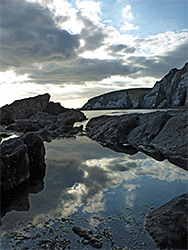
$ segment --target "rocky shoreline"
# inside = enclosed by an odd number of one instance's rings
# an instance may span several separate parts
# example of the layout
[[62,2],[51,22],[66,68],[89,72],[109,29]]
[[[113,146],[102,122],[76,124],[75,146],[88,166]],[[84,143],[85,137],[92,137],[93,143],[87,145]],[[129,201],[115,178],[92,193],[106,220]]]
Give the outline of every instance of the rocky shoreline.
[[173,108],[184,107],[184,108],[188,106],[188,93],[187,89],[188,85],[188,61],[181,70],[175,68],[170,70],[169,73],[164,76],[161,80],[156,82],[152,89],[144,89],[140,88],[120,90],[106,93],[99,96],[94,97],[88,100],[86,104],[83,105],[82,110],[94,110],[117,109],[156,109]]
[[[21,200],[27,204],[29,191],[37,192],[41,190],[45,173],[45,154],[44,141],[50,141],[56,138],[71,137],[83,131],[83,126],[78,127],[74,127],[74,123],[78,121],[82,121],[86,119],[85,115],[80,111],[72,109],[65,109],[58,103],[49,102],[50,96],[47,94],[21,100],[1,108],[1,125],[8,131],[19,133],[19,137],[7,140],[2,142],[0,147],[1,159],[1,191],[2,197],[1,212],[1,216],[3,216],[12,209],[20,210],[14,203],[9,204],[11,196],[24,184],[28,192]],[[160,161],[165,159],[182,168],[188,171],[188,154],[187,150],[188,134],[188,114],[187,110],[182,109],[174,111],[170,110],[143,114],[131,114],[116,116],[102,116],[93,118],[87,123],[86,130],[87,136],[105,146],[119,152],[124,152],[130,154],[134,154],[141,151]],[[181,246],[181,249],[186,249],[187,211],[187,194],[177,197],[163,206],[149,213],[146,219],[146,228],[161,249],[178,249],[173,246]],[[101,241],[90,233],[87,240],[89,244],[98,248],[102,247]],[[75,233],[80,235],[83,230],[82,228],[74,228]],[[32,185],[38,175],[36,188],[32,189]],[[3,138],[7,133],[2,133]],[[24,206],[28,211],[28,205]],[[173,226],[169,226],[172,222]]]
[[[1,143],[0,148],[1,182],[0,184],[1,192],[1,217],[5,215],[12,207],[16,210],[12,197],[23,184],[25,189],[32,189],[31,187],[36,178],[40,183],[36,184],[42,184],[45,173],[45,154],[44,141],[50,141],[55,138],[72,137],[83,130],[83,126],[78,127],[74,127],[74,122],[82,121],[86,119],[85,115],[81,111],[72,109],[67,109],[63,107],[58,103],[50,102],[50,94],[45,94],[16,101],[12,104],[3,106],[0,110],[1,115],[0,124],[3,129],[0,136],[0,141],[7,136],[9,132],[18,133],[17,137],[6,140]],[[20,200],[27,201],[29,191],[25,198]]]
[[167,159],[174,164],[187,170],[188,168],[188,154],[187,150],[188,134],[188,114],[187,110],[179,110],[175,111],[160,111],[144,114],[129,114],[117,116],[100,116],[92,119],[88,122],[86,127],[87,135],[92,139],[97,141],[103,145],[119,152],[134,153],[141,151],[151,156],[157,160],[162,160]]

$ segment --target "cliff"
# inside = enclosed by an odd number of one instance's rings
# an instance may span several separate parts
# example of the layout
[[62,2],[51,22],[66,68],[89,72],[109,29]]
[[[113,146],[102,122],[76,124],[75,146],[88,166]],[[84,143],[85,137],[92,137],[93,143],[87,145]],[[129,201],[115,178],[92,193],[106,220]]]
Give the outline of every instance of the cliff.
[[110,92],[90,99],[88,101],[82,108],[84,110],[113,109],[128,109],[133,108],[137,109],[170,108],[186,107],[188,104],[188,93],[187,89],[188,85],[188,63],[181,69],[173,69],[165,76],[161,80],[156,82],[153,88],[141,88],[129,89],[117,91]]
[[128,109],[132,107],[132,104],[129,96],[127,92],[127,90],[119,90],[121,91],[116,91],[104,94],[90,99],[88,101],[82,108],[82,110],[92,110],[109,109]]
[[181,69],[173,69],[161,80],[156,82],[154,86],[151,91],[144,95],[139,96],[133,103],[133,108],[142,108],[146,109],[155,108],[175,108],[188,105],[188,93],[187,89],[188,85],[188,63],[186,63],[184,67]]

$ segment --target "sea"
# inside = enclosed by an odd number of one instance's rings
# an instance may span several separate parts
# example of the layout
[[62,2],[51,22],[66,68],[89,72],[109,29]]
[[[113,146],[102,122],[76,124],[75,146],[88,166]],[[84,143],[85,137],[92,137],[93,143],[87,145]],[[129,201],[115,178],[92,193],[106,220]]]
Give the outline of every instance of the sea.
[[[102,241],[102,249],[108,250],[127,249],[159,249],[152,238],[145,229],[145,220],[148,213],[161,206],[177,196],[187,192],[187,188],[188,172],[172,164],[168,160],[158,161],[143,153],[139,152],[132,155],[116,152],[90,139],[83,133],[73,138],[57,139],[45,143],[46,154],[45,159],[46,163],[45,174],[44,178],[36,180],[31,188],[20,190],[19,195],[14,197],[14,202],[9,207],[5,216],[1,219],[2,223],[1,228],[1,250],[22,249],[86,249],[91,250],[96,248],[85,239],[76,234],[72,230],[74,226],[80,226],[93,232],[93,235]],[[81,123],[77,123],[77,125],[83,124],[84,128],[90,118],[105,114],[108,115],[119,115],[127,113],[138,113],[153,112],[156,110],[110,110],[106,111],[84,111],[88,120]]]

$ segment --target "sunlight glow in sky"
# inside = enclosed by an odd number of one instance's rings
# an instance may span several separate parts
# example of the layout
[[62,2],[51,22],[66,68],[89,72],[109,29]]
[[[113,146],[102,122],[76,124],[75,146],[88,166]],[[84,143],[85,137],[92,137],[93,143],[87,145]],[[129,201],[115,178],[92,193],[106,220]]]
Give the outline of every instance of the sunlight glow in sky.
[[48,92],[51,96],[51,100],[60,102],[65,107],[75,108],[83,106],[88,99],[94,96],[115,90],[138,87],[151,87],[173,68],[181,68],[188,60],[188,0],[182,0],[74,0],[1,0],[0,5],[1,14],[0,35],[0,89],[0,106],[11,103],[15,100]]

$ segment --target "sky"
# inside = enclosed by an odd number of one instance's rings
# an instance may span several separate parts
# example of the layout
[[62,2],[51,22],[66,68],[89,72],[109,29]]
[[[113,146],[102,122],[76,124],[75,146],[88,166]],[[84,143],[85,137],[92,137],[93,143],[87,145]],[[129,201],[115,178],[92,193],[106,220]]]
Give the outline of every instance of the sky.
[[59,102],[66,108],[81,108],[89,98],[112,91],[130,88],[147,87],[153,87],[155,83],[163,77],[173,68],[182,68],[188,60],[188,0],[59,0],[0,0],[1,19],[0,24],[0,106],[11,103],[15,100],[49,92],[52,101]]

